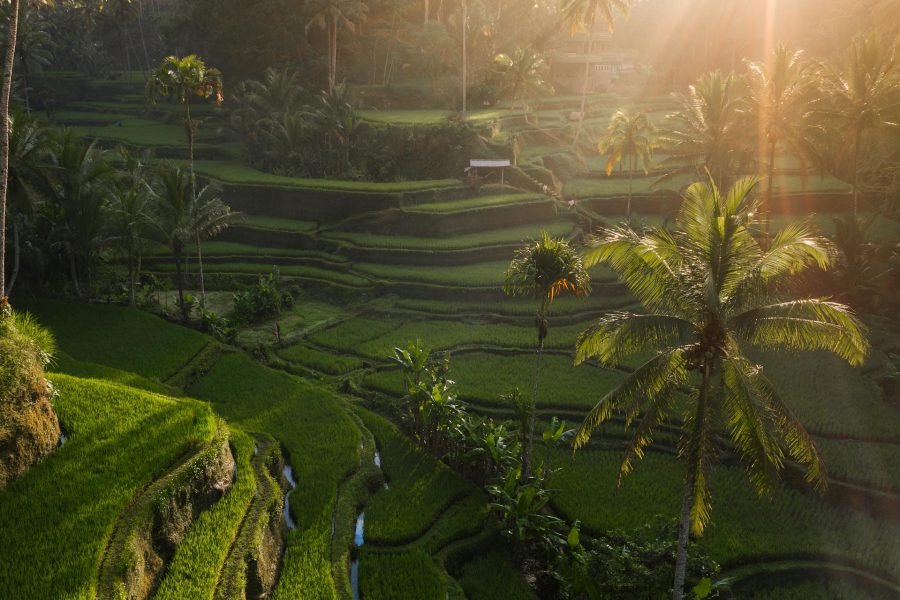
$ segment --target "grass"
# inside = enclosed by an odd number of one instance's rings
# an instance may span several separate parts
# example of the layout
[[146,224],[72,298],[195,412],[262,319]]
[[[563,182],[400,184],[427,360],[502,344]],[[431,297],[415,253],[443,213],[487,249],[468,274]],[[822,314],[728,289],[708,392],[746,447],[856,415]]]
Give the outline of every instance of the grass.
[[415,446],[387,420],[370,412],[360,410],[359,413],[367,428],[375,435],[382,460],[382,467],[390,487],[378,491],[369,501],[365,508],[366,518],[366,542],[378,545],[397,545],[411,541],[421,536],[434,523],[441,512],[466,493],[474,490],[462,477]]
[[879,593],[867,587],[861,587],[850,581],[825,578],[815,578],[817,579],[786,582],[774,588],[751,590],[744,591],[748,600],[805,600],[818,598],[832,600],[857,600],[864,598],[871,600],[889,600],[897,598],[886,591]]
[[863,440],[872,439],[900,441],[900,413],[881,400],[880,391],[874,382],[840,359],[826,352],[794,353],[775,352],[756,358],[763,364],[766,373],[784,400],[793,410],[801,422],[814,433],[849,437]]
[[872,443],[820,438],[815,440],[824,460],[828,475],[839,480],[900,494],[900,446],[893,443]]
[[463,566],[458,580],[469,600],[535,600],[536,597],[525,581],[522,575],[509,560],[503,549],[495,548],[488,552],[474,557]]
[[[416,282],[448,286],[503,287],[505,272],[509,265],[509,261],[492,261],[468,265],[439,267],[396,265],[369,263],[354,263],[354,270],[380,280],[396,282]],[[590,270],[593,282],[607,282],[615,280],[612,272],[604,267],[595,267]]]
[[306,233],[314,231],[317,227],[317,222],[308,221],[252,215],[247,215],[239,225],[260,229],[279,231],[285,231],[299,233]]
[[[435,350],[446,350],[460,347],[489,346],[531,350],[537,346],[536,333],[533,326],[518,326],[478,321],[424,320],[411,320],[395,317],[386,316],[379,319],[360,317],[347,320],[333,327],[316,332],[309,337],[310,341],[325,347],[376,358],[385,358],[392,355],[392,348],[400,346],[405,347],[409,341],[422,340],[425,345]],[[584,329],[585,324],[552,327],[545,343],[546,348],[573,350],[577,335]]]
[[[573,179],[566,181],[564,189],[565,197],[583,198],[613,195],[623,196],[628,194],[629,181],[627,177],[606,177],[599,174],[597,178],[587,179]],[[846,191],[850,187],[845,183],[832,177],[809,177],[805,179],[798,175],[778,175],[775,179],[775,192],[781,193]],[[657,190],[678,190],[698,179],[689,175],[678,175],[667,182],[658,186],[653,185],[658,176],[643,176],[634,178],[632,184],[634,194],[639,195],[649,194]]]
[[359,247],[385,249],[447,251],[452,250],[467,250],[490,246],[523,243],[537,238],[542,230],[546,230],[553,237],[565,237],[573,232],[574,224],[570,221],[557,221],[540,227],[532,225],[510,227],[482,232],[465,234],[444,238],[399,236],[337,231],[326,232],[323,237],[350,243]]
[[457,187],[461,185],[460,180],[451,179],[389,182],[375,182],[317,179],[306,179],[275,175],[259,171],[243,163],[236,161],[212,160],[200,160],[195,162],[196,171],[229,184],[246,185],[259,185],[306,189],[312,189],[357,192],[364,193],[384,193],[426,191]]
[[[471,302],[404,298],[399,298],[392,304],[394,308],[434,315],[457,315],[474,314],[488,315],[492,314],[508,316],[533,317],[539,304],[529,299],[510,299],[493,302]],[[604,311],[634,306],[636,301],[632,296],[610,297],[589,296],[580,298],[568,297],[557,298],[552,304],[550,311],[551,326],[555,316],[571,315],[593,311]]]
[[[790,556],[826,555],[862,564],[876,573],[896,574],[900,568],[900,523],[875,519],[849,509],[833,507],[810,494],[780,483],[770,498],[758,498],[742,468],[716,467],[712,479],[713,507],[711,524],[701,541],[714,559],[724,564],[738,564],[750,561]],[[615,480],[623,455],[622,451],[587,450],[577,454],[574,462],[563,467],[552,479],[551,485],[560,490],[553,503],[569,520],[580,519],[589,529],[600,530],[611,528],[630,529],[637,528],[657,514],[672,518],[676,517],[684,473],[684,464],[672,456],[649,452],[616,492]],[[571,455],[561,451],[555,461],[557,465],[566,464]]]
[[69,439],[53,456],[36,466],[23,478],[10,485],[0,496],[0,556],[0,597],[42,600],[48,598],[93,598],[96,592],[96,576],[111,529],[117,518],[138,491],[170,466],[178,457],[210,440],[217,425],[208,405],[191,401],[180,401],[110,383],[55,374],[51,379],[59,393],[55,406]]
[[95,363],[77,360],[63,352],[59,352],[54,356],[53,371],[82,378],[99,379],[128,386],[134,388],[161,394],[168,395],[172,393],[172,389],[160,382],[143,377],[134,373]]
[[60,349],[71,357],[80,361],[90,362],[137,374],[143,377],[163,381],[173,375],[209,342],[210,338],[195,331],[174,325],[146,312],[116,306],[80,304],[42,301],[27,304],[26,308],[54,333]]
[[548,197],[541,194],[531,193],[521,193],[519,194],[493,195],[483,195],[456,200],[415,205],[404,209],[405,212],[429,213],[452,213],[513,204],[519,204],[551,201]]
[[[481,404],[508,407],[500,398],[501,394],[508,393],[514,386],[530,394],[533,378],[535,361],[533,354],[513,355],[502,355],[477,352],[456,355],[451,358],[451,377],[456,383],[461,398]],[[539,382],[538,408],[568,408],[579,411],[587,411],[608,391],[622,380],[622,373],[587,365],[574,367],[570,356],[546,355],[542,360]],[[369,376],[366,380],[367,385],[396,396],[402,393],[402,380],[398,371],[380,371]]]
[[242,353],[224,356],[190,391],[195,396],[212,401],[214,410],[245,430],[268,432],[281,443],[293,468],[298,485],[292,494],[290,506],[297,529],[288,532],[282,574],[275,593],[275,598],[330,597],[334,594],[329,545],[331,518],[339,482],[359,464],[359,433],[332,393],[286,374],[263,367]]
[[431,554],[435,554],[452,542],[472,536],[481,531],[489,512],[488,501],[486,496],[480,492],[474,492],[452,504],[415,544],[419,548]]
[[[369,281],[361,277],[348,273],[316,267],[296,265],[283,265],[278,267],[283,276],[322,281],[350,287],[368,287]],[[261,275],[271,271],[271,267],[263,263],[249,263],[232,262],[228,263],[214,263],[204,264],[204,273],[216,273]],[[157,272],[168,273],[174,273],[175,267],[167,262],[153,265],[152,270]]]
[[361,597],[374,599],[409,600],[445,600],[447,584],[443,574],[430,556],[420,549],[414,549],[402,551],[383,551],[364,546],[360,552],[359,576]]
[[223,566],[232,543],[236,537],[245,513],[256,492],[257,486],[251,466],[254,444],[249,435],[232,428],[230,438],[236,462],[237,480],[225,496],[204,512],[193,522],[180,542],[171,561],[167,566],[166,574],[154,596],[157,600],[190,598],[195,599],[212,599]]
[[[355,115],[363,120],[378,123],[418,125],[433,125],[447,122],[450,117],[459,114],[453,111],[439,110],[356,110]],[[516,114],[506,110],[481,110],[467,113],[466,120],[472,122],[501,118],[510,114]]]
[[[126,118],[101,126],[80,126],[79,129],[85,137],[116,141],[131,145],[144,146],[187,147],[187,140],[184,128],[179,125],[161,123],[157,121],[139,118]],[[195,150],[200,149],[204,137],[202,130],[195,146]]]
[[343,375],[363,367],[363,361],[355,357],[326,352],[301,344],[297,344],[278,351],[278,355],[285,360],[322,372],[332,375]]
[[[345,315],[345,310],[335,304],[300,299],[296,301],[290,310],[282,312],[277,321],[281,330],[282,343],[286,345],[293,344],[306,334],[308,330],[320,327]],[[269,320],[242,327],[238,332],[237,339],[238,343],[247,348],[255,348],[260,344],[269,345],[275,342],[274,321]]]
[[[347,258],[323,252],[290,248],[266,248],[253,245],[234,242],[224,242],[213,241],[203,243],[202,250],[204,257],[215,256],[256,257],[289,257],[315,259],[337,263],[346,262]],[[171,253],[168,248],[158,248],[150,255],[171,258]],[[206,263],[203,268],[207,268]]]

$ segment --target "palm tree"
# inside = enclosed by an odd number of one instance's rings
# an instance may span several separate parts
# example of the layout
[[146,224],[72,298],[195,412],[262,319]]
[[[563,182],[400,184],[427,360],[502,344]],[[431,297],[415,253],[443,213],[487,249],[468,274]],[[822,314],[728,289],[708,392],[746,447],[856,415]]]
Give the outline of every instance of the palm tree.
[[20,67],[22,87],[23,87],[26,112],[30,112],[30,83],[33,75],[41,75],[44,68],[51,64],[52,56],[52,38],[46,30],[42,21],[38,18],[33,10],[27,10],[27,4],[23,9],[19,20],[16,41],[16,64]]
[[536,318],[536,326],[538,339],[531,398],[532,409],[528,413],[529,423],[520,481],[525,481],[530,474],[540,367],[544,342],[549,328],[547,316],[551,304],[555,298],[565,293],[570,293],[576,296],[587,295],[591,289],[590,278],[582,259],[566,240],[551,238],[547,232],[542,231],[540,238],[518,249],[505,274],[504,293],[513,296],[529,296],[539,299],[540,303]]
[[542,93],[553,93],[553,86],[544,79],[547,65],[543,56],[530,47],[523,48],[519,47],[510,55],[503,53],[497,55],[494,59],[494,64],[498,69],[504,83],[504,87],[508,90],[512,99],[512,111],[516,108],[517,101],[521,99],[523,111],[526,107],[526,99],[533,94]]
[[96,142],[84,143],[73,130],[63,130],[54,149],[55,162],[49,170],[47,181],[41,182],[41,191],[48,202],[47,212],[52,220],[51,243],[62,250],[68,261],[71,279],[77,295],[84,298],[81,282],[82,274],[90,281],[96,253],[102,241],[103,211],[109,188],[110,178],[115,173],[107,160],[106,153],[97,147]]
[[9,103],[15,54],[19,12],[19,0],[10,0],[10,5],[7,29],[8,33],[7,46],[4,65],[2,89],[0,87],[0,304],[6,296],[5,280],[6,216],[6,209],[9,169],[9,156],[10,152],[9,137]]
[[823,86],[831,105],[821,112],[841,136],[843,146],[852,148],[852,186],[854,215],[857,211],[860,182],[860,167],[864,149],[868,141],[867,136],[874,131],[887,126],[897,127],[898,86],[900,86],[900,59],[897,55],[896,45],[885,46],[877,32],[858,36],[851,45],[845,72],[829,66],[824,69]]
[[742,113],[745,89],[743,80],[734,74],[724,75],[717,70],[701,76],[695,84],[689,86],[687,94],[672,94],[679,105],[678,111],[666,116],[667,123],[660,133],[658,145],[670,154],[659,164],[671,171],[659,181],[663,181],[679,173],[687,173],[695,177],[702,177],[707,170],[717,182],[731,182],[742,167],[750,160],[751,150],[745,142],[746,138],[745,132],[746,120]]
[[[166,57],[151,75],[147,85],[148,96],[152,102],[163,97],[175,97],[185,108],[185,127],[189,150],[190,182],[191,194],[196,196],[196,182],[193,147],[195,135],[199,124],[191,118],[190,104],[192,97],[196,96],[205,99],[213,97],[216,105],[221,105],[223,101],[223,86],[220,70],[213,68],[208,68],[200,58],[193,54],[181,58],[170,56]],[[205,288],[202,261],[202,256],[198,255],[200,276],[201,298],[201,305],[205,307]],[[197,241],[199,251],[200,241],[198,236]]]
[[10,144],[8,194],[8,209],[13,237],[13,264],[9,280],[6,287],[7,293],[11,294],[18,276],[20,261],[20,228],[34,214],[38,196],[36,189],[45,180],[44,161],[51,159],[50,141],[44,129],[40,127],[23,114],[10,116]]
[[724,195],[712,180],[693,184],[686,189],[674,233],[656,227],[639,233],[625,227],[607,230],[590,239],[585,258],[586,265],[607,264],[618,273],[649,314],[608,313],[578,337],[576,363],[595,357],[603,365],[616,365],[631,357],[652,355],[596,404],[578,429],[574,442],[576,451],[587,443],[593,431],[615,413],[624,413],[627,425],[639,421],[621,466],[619,481],[632,470],[635,458],[640,459],[658,424],[679,415],[683,423],[679,454],[688,461],[681,511],[673,598],[682,598],[689,533],[701,535],[711,516],[711,500],[708,484],[719,422],[724,423],[736,448],[745,458],[751,480],[759,494],[769,492],[786,459],[806,466],[806,479],[821,491],[826,484],[825,473],[813,441],[778,395],[762,370],[745,353],[748,348],[832,351],[855,366],[861,364],[868,350],[863,327],[846,306],[819,299],[785,300],[781,293],[793,276],[811,267],[827,268],[834,252],[827,240],[814,234],[807,224],[795,224],[778,233],[764,250],[749,230],[759,205],[751,194],[760,179],[751,177],[741,179]]
[[327,39],[328,63],[328,85],[327,90],[329,94],[333,92],[337,81],[336,75],[337,61],[337,43],[339,29],[345,29],[353,34],[357,31],[354,21],[361,21],[365,20],[368,9],[366,5],[359,0],[307,0],[307,7],[312,14],[306,26],[306,33],[314,25],[326,31]]
[[648,174],[652,152],[654,127],[643,112],[638,112],[628,109],[619,109],[611,118],[607,128],[607,133],[600,141],[598,145],[598,151],[609,156],[605,166],[607,176],[611,175],[615,165],[625,157],[628,161],[629,183],[626,213],[630,218],[631,210],[632,186],[634,172],[638,164],[645,174]]
[[[783,45],[777,45],[768,61],[762,62],[748,62],[748,92],[749,111],[755,122],[760,156],[764,155],[766,159],[757,161],[766,165],[768,174],[767,183],[768,187],[765,203],[761,205],[764,215],[771,206],[773,194],[775,159],[784,149],[800,160],[805,172],[806,158],[814,153],[811,132],[814,126],[813,118],[817,97],[817,78],[812,64],[802,59],[802,51],[790,51]],[[769,219],[764,219],[764,226],[767,234],[769,229]]]
[[128,264],[128,284],[129,306],[136,307],[135,292],[136,280],[139,275],[141,257],[141,253],[146,242],[150,238],[152,226],[155,221],[155,200],[153,192],[147,180],[147,170],[139,158],[124,148],[119,148],[119,154],[124,168],[118,172],[106,209],[106,224],[109,237],[107,241],[121,248]]
[[188,320],[190,311],[184,300],[185,278],[185,251],[191,241],[197,241],[199,254],[201,238],[212,237],[226,227],[237,216],[219,199],[220,189],[216,184],[208,184],[196,195],[191,191],[190,176],[177,166],[163,163],[158,170],[154,189],[157,201],[156,212],[156,238],[172,249],[176,272],[176,284],[178,288],[179,306],[184,321]]
[[[593,31],[598,15],[602,18],[611,32],[614,26],[614,12],[618,11],[622,15],[627,16],[633,1],[629,0],[564,0],[561,10],[564,22],[570,26],[573,33],[580,29],[587,29],[589,36],[587,54],[590,54],[593,43]],[[590,63],[586,59],[580,111],[581,117],[578,123],[572,146],[577,146],[578,139],[585,119],[586,101],[590,71]]]

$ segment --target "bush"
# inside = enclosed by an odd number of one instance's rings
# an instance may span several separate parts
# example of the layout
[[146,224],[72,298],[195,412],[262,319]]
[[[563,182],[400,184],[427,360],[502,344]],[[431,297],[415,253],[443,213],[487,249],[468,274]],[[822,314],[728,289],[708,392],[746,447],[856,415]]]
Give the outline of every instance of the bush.
[[235,317],[238,321],[248,323],[256,322],[267,318],[280,316],[282,310],[292,308],[294,300],[290,292],[280,290],[280,282],[281,278],[279,270],[276,266],[267,276],[260,276],[257,283],[233,295]]

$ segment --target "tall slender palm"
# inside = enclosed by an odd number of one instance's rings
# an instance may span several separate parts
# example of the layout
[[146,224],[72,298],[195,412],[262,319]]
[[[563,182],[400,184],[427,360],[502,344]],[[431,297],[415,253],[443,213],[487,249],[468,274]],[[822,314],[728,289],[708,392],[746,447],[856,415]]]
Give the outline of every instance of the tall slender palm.
[[[628,16],[633,0],[564,0],[561,9],[564,22],[570,26],[573,33],[580,29],[586,29],[589,36],[588,40],[587,55],[591,53],[593,42],[593,31],[598,16],[602,18],[611,32],[614,26],[614,13],[618,12],[624,16]],[[590,71],[590,62],[586,59],[585,64],[580,113],[581,114],[572,145],[576,147],[585,117],[586,101]]]
[[690,85],[686,94],[673,94],[678,106],[676,111],[668,115],[659,137],[660,147],[670,154],[659,165],[668,168],[669,172],[661,181],[680,173],[687,173],[695,177],[702,177],[707,170],[714,179],[724,185],[731,182],[742,168],[751,160],[752,151],[746,141],[746,120],[743,115],[745,88],[743,80],[734,74],[724,75],[717,70],[701,76],[695,84]]
[[841,136],[844,146],[852,146],[852,185],[854,214],[858,207],[860,165],[869,136],[873,131],[887,126],[898,127],[898,106],[900,102],[900,57],[897,52],[896,44],[885,45],[877,32],[858,36],[851,46],[844,72],[832,66],[826,66],[823,78],[823,86],[831,106],[821,112]]
[[4,65],[2,89],[0,87],[0,302],[6,297],[5,279],[6,217],[6,208],[9,170],[8,171],[10,149],[9,142],[9,103],[15,54],[19,12],[19,0],[10,0],[10,6],[8,14],[7,39],[7,46]]
[[[148,96],[152,102],[163,97],[173,97],[185,107],[185,128],[187,136],[189,155],[191,195],[196,195],[196,178],[194,168],[194,139],[199,124],[191,116],[190,106],[192,97],[199,97],[205,99],[213,98],[216,105],[223,103],[223,86],[221,72],[217,69],[207,67],[201,59],[192,54],[181,58],[170,56],[163,59],[157,69],[152,72],[147,87]],[[199,236],[197,239],[201,294],[201,305],[205,306],[205,288]]]
[[605,166],[607,176],[611,175],[615,165],[625,158],[628,163],[629,183],[626,213],[630,218],[631,208],[633,174],[639,165],[645,174],[649,173],[655,128],[643,112],[626,109],[620,109],[613,114],[608,125],[606,134],[598,144],[598,151],[609,156]]
[[515,110],[518,100],[522,100],[522,107],[524,111],[527,98],[538,93],[553,93],[553,86],[545,79],[547,64],[543,56],[530,47],[519,47],[511,54],[500,53],[494,59],[494,63],[500,74],[504,85],[512,98],[512,109]]
[[155,186],[157,200],[156,215],[156,236],[159,241],[166,244],[172,249],[176,272],[176,284],[178,288],[179,304],[183,320],[188,321],[190,309],[184,301],[185,277],[185,251],[191,242],[203,238],[211,237],[223,229],[236,216],[219,198],[220,189],[214,184],[208,184],[196,195],[191,191],[190,176],[177,166],[165,163],[158,170]]
[[328,76],[327,93],[332,93],[337,82],[336,78],[338,34],[339,29],[344,29],[352,33],[356,33],[356,26],[355,21],[364,21],[369,7],[359,0],[307,0],[307,7],[311,14],[310,19],[306,26],[306,33],[314,25],[325,31],[327,36],[328,66]]
[[536,325],[538,340],[532,389],[529,424],[521,476],[524,482],[530,475],[536,405],[542,352],[549,325],[547,318],[550,306],[555,298],[565,293],[577,296],[588,294],[591,288],[589,275],[580,256],[565,239],[551,238],[545,230],[538,239],[519,249],[510,264],[505,274],[504,293],[513,296],[529,296],[539,299],[540,303],[536,318]]
[[[761,62],[748,62],[748,100],[750,113],[756,123],[758,155],[766,159],[757,161],[767,167],[767,193],[761,206],[764,215],[771,206],[774,186],[774,173],[776,157],[785,150],[800,160],[805,171],[806,158],[814,154],[812,132],[815,126],[814,113],[818,98],[817,89],[818,80],[813,64],[802,59],[802,51],[790,51],[783,45],[777,45],[769,59]],[[769,219],[764,219],[765,232],[769,231]]]
[[51,158],[50,140],[44,130],[24,114],[10,115],[10,143],[8,197],[7,205],[13,238],[13,262],[9,280],[6,287],[7,293],[11,294],[17,279],[20,263],[20,229],[34,214],[39,194],[37,190],[45,179],[44,163]]
[[764,250],[749,231],[759,203],[751,194],[759,179],[742,178],[725,194],[711,181],[688,186],[674,233],[657,228],[638,233],[628,228],[609,229],[591,239],[585,257],[586,265],[607,264],[618,273],[649,314],[608,313],[578,337],[576,362],[596,357],[602,365],[615,365],[631,357],[653,355],[595,405],[576,432],[575,449],[585,446],[593,431],[615,413],[624,413],[628,425],[639,421],[621,466],[619,481],[632,470],[634,459],[640,459],[658,424],[678,416],[683,422],[679,454],[688,461],[681,512],[673,598],[682,599],[689,533],[700,535],[711,518],[711,497],[708,485],[718,425],[722,423],[748,466],[749,476],[759,494],[767,493],[786,460],[794,460],[806,467],[806,479],[820,490],[827,484],[819,454],[807,433],[778,395],[760,367],[745,355],[748,348],[832,351],[855,366],[861,363],[869,350],[863,327],[846,306],[819,299],[785,300],[781,293],[790,279],[807,268],[828,266],[833,252],[827,240],[814,234],[806,224],[795,224],[778,233]]

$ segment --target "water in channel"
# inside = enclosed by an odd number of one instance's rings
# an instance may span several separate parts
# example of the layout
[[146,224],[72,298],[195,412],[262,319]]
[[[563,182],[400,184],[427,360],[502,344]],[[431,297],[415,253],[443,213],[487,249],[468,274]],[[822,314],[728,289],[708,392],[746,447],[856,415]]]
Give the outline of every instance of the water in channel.
[[285,464],[283,471],[283,475],[290,485],[290,488],[285,495],[283,515],[288,529],[295,529],[296,525],[290,513],[289,496],[296,487],[296,483],[293,476],[293,472],[292,468],[289,464]]

